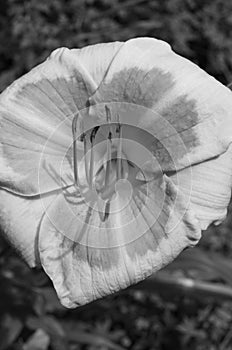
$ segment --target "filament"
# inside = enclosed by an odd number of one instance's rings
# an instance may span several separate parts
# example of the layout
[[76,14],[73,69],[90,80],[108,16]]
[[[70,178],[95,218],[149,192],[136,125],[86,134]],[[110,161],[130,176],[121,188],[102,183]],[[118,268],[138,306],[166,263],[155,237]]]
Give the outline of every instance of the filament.
[[79,112],[73,119],[72,124],[73,143],[73,162],[74,178],[74,182],[77,187],[79,183],[78,173],[77,156],[77,143],[76,145],[77,137],[77,121],[79,116]]
[[121,179],[122,175],[122,128],[120,122],[119,117],[117,114],[118,121],[116,131],[117,135],[118,133],[118,138],[117,155],[117,166],[116,170],[117,176],[117,180]]
[[109,183],[110,176],[111,170],[111,165],[112,147],[112,134],[111,117],[111,113],[109,108],[107,105],[105,106],[107,121],[108,125],[107,130],[108,128],[107,146],[107,159],[105,177],[105,187],[107,187]]
[[81,141],[83,141],[84,145],[84,157],[85,171],[87,182],[89,183],[88,169],[87,154],[88,151],[87,146],[87,142],[86,133],[84,131],[83,122],[82,120],[80,125],[81,129]]

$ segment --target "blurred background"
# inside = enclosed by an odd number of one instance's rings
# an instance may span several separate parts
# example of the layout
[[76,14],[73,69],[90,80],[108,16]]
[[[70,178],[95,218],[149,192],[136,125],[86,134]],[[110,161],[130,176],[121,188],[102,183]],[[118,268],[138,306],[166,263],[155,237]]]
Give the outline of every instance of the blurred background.
[[[106,350],[110,349],[155,350],[227,350],[232,349],[232,210],[223,225],[208,228],[197,248],[183,252],[177,260],[155,276],[125,291],[75,310],[66,310],[60,305],[50,281],[42,271],[29,269],[1,237],[0,244],[0,350]],[[226,85],[232,81],[232,2],[228,0],[53,0],[0,0],[0,91],[17,78],[45,59],[52,50],[62,46],[80,48],[86,45],[117,40],[125,40],[137,36],[150,36],[168,41],[176,52],[190,59]]]

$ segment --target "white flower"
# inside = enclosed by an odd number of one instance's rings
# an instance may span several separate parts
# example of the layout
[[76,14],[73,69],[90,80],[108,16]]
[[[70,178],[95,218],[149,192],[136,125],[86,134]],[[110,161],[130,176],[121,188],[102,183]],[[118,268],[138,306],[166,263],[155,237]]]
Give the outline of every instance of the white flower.
[[230,197],[232,168],[230,144],[232,136],[232,92],[192,63],[174,53],[168,44],[152,38],[140,38],[121,43],[117,42],[86,47],[80,50],[62,48],[53,52],[49,59],[15,82],[0,95],[0,222],[6,236],[31,266],[41,264],[52,280],[62,303],[68,307],[75,307],[124,288],[143,279],[172,261],[184,248],[195,245],[200,238],[201,232],[211,224],[221,222],[225,216]]

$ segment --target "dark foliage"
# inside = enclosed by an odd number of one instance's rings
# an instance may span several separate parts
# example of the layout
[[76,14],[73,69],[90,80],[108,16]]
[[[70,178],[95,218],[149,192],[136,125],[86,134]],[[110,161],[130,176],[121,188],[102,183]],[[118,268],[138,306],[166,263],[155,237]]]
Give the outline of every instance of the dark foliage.
[[[232,224],[230,215],[224,224],[216,228],[210,228],[205,234],[201,244],[201,250],[192,250],[187,260],[183,256],[161,274],[169,274],[173,288],[168,289],[165,280],[158,284],[156,279],[148,285],[144,282],[138,287],[72,311],[64,309],[59,302],[49,280],[42,271],[29,269],[3,240],[0,245],[0,350],[83,350],[106,349],[120,350],[124,349],[141,350],[179,350],[184,349],[195,350],[228,350],[232,348],[232,301],[223,299],[219,294],[209,297],[207,293],[199,294],[199,290],[189,288],[181,290],[175,287],[175,278],[186,277],[209,283],[209,285],[232,286],[230,261],[232,254],[231,231]],[[0,0],[0,91],[15,79],[45,59],[53,49],[63,46],[72,47],[82,47],[88,44],[126,39],[137,36],[153,36],[168,41],[177,52],[194,61],[225,84],[232,82],[232,2],[227,0],[61,0]]]
[[53,49],[63,46],[72,47],[82,47],[88,44],[118,40],[124,40],[137,36],[148,36],[160,38],[168,41],[177,52],[197,63],[224,83],[228,83],[232,78],[232,47],[231,43],[232,27],[232,2],[220,0],[136,0],[54,0],[50,2],[43,0],[0,0],[0,39],[1,43],[0,52],[0,84],[1,90],[17,77],[24,73],[46,58]]

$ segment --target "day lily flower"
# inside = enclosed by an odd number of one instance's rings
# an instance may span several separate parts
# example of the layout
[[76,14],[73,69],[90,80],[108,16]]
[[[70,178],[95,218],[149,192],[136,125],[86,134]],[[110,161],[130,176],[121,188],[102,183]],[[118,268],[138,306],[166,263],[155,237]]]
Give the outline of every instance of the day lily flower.
[[183,249],[196,245],[203,231],[212,223],[218,224],[225,218],[230,197],[232,178],[231,146],[232,130],[232,92],[194,64],[173,52],[166,42],[150,38],[136,38],[128,41],[94,45],[81,49],[71,49],[63,48],[55,50],[47,60],[16,81],[0,95],[0,223],[5,236],[21,254],[31,267],[41,265],[52,280],[62,304],[71,308],[110,294],[142,280],[171,262]]

